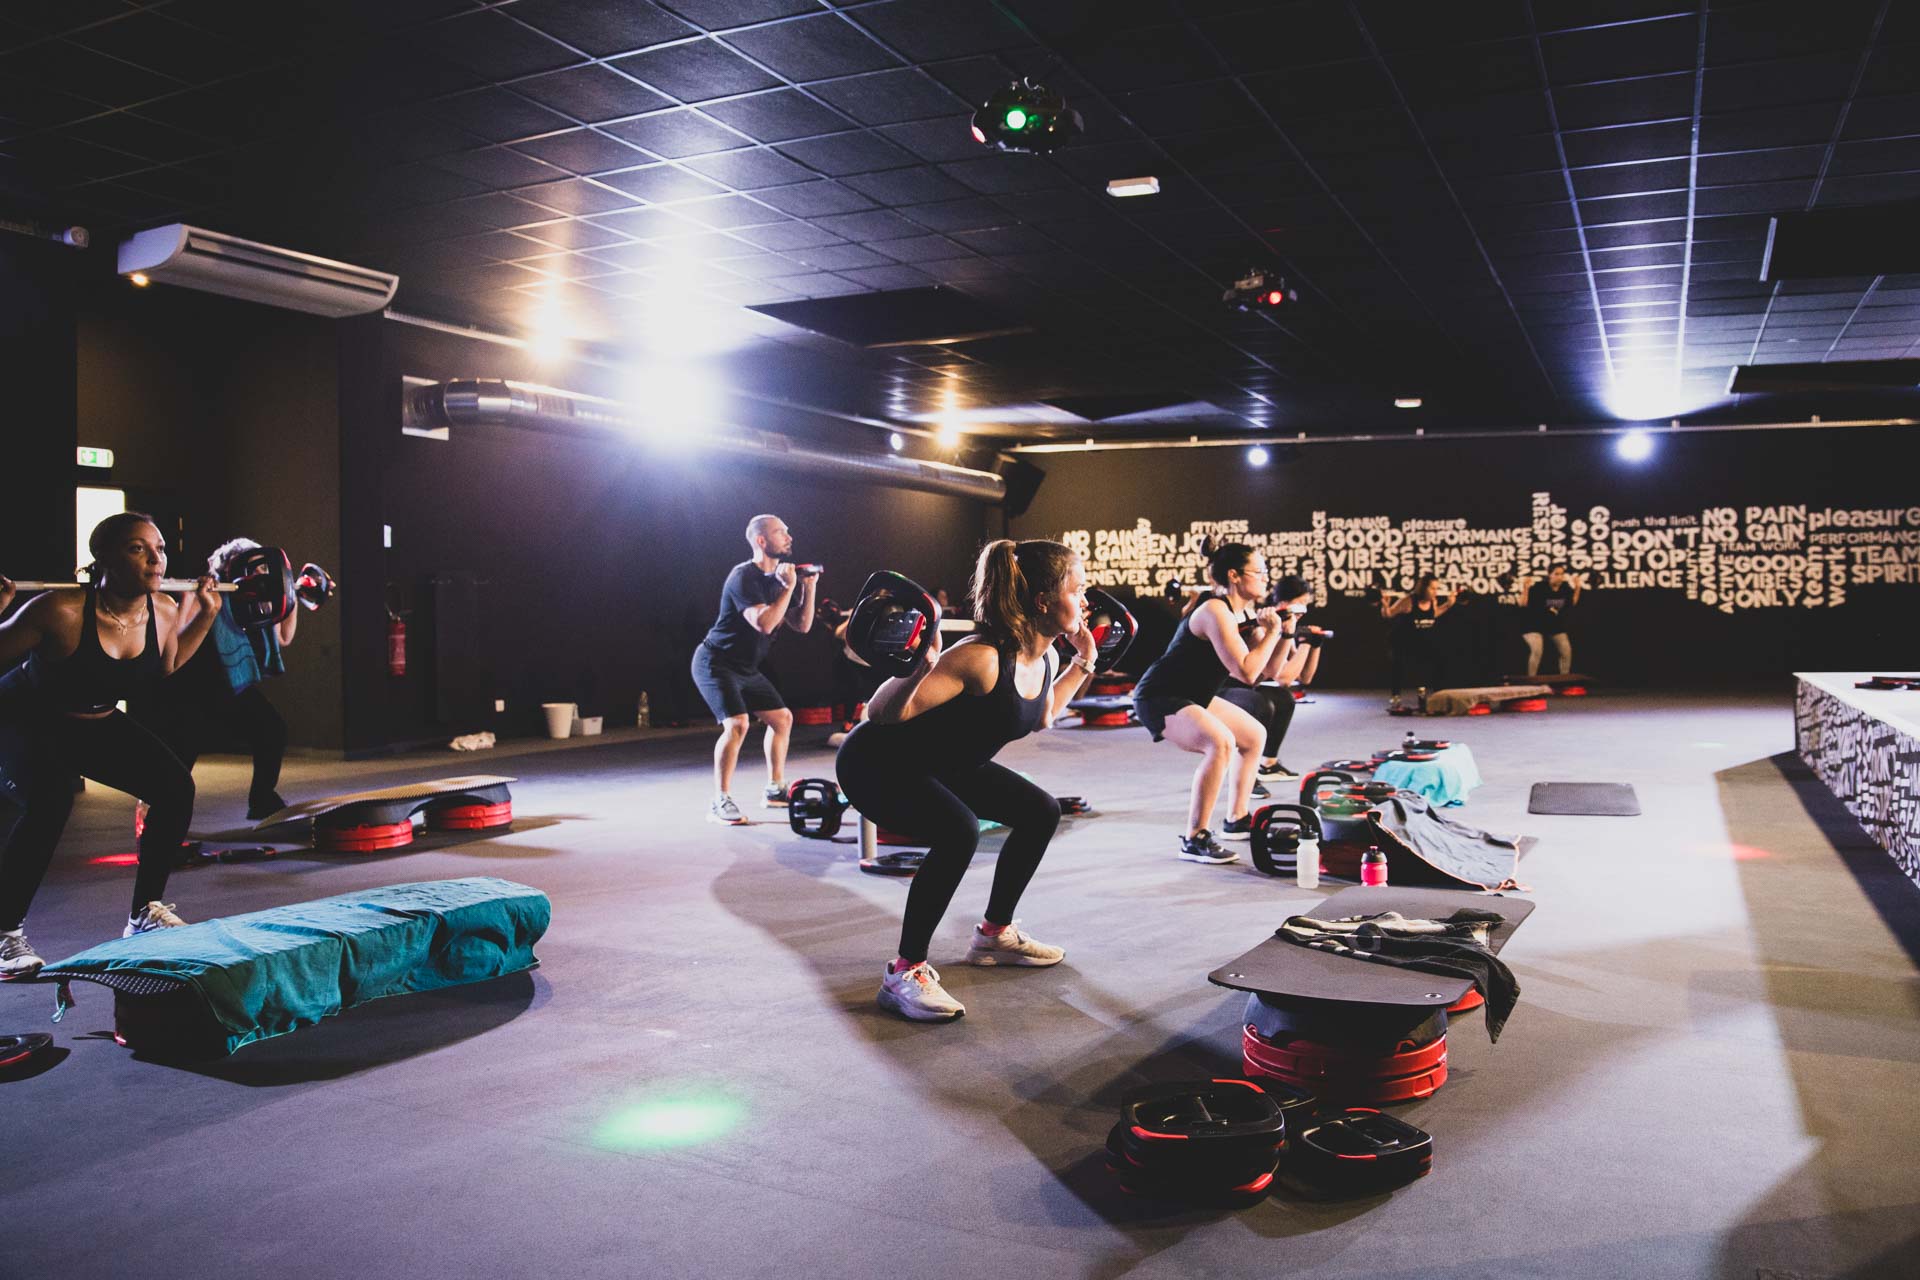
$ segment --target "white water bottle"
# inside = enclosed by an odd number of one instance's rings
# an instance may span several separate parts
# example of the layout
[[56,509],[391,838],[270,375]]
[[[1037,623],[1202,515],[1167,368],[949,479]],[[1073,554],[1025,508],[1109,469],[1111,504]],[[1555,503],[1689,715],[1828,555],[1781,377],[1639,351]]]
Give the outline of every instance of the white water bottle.
[[1296,885],[1301,888],[1318,888],[1321,862],[1318,840],[1304,831],[1298,843],[1296,866]]
[[639,694],[637,721],[637,728],[650,728],[650,711],[648,694],[644,691]]

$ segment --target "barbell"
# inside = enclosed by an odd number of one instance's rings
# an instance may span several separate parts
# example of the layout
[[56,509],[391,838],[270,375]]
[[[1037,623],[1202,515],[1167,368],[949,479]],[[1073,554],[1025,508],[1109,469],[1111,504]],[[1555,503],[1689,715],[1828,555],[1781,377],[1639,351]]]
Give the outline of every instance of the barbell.
[[[214,591],[233,597],[229,603],[243,628],[254,629],[278,624],[291,614],[296,605],[315,611],[329,599],[338,585],[325,570],[309,561],[295,574],[283,549],[260,546],[243,553],[233,563],[234,580],[215,584]],[[22,592],[87,587],[94,584],[79,581],[61,582],[27,580],[14,582],[15,589]],[[186,594],[198,591],[196,579],[163,578],[157,586],[161,593]]]
[[[918,584],[898,573],[882,570],[869,576],[847,621],[845,636],[847,650],[857,661],[891,676],[911,676],[938,633],[965,633],[978,629],[973,620],[943,617],[938,603]],[[1121,603],[1104,590],[1089,587],[1084,593],[1087,603],[1087,623],[1094,635],[1097,650],[1092,670],[1097,673],[1111,670],[1123,659],[1137,632],[1137,622]]]

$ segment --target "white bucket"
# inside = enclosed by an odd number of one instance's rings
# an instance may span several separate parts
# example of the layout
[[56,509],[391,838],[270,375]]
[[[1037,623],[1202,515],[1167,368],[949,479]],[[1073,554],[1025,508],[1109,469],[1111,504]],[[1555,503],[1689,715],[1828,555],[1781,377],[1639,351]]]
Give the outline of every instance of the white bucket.
[[577,722],[579,734],[583,736],[599,736],[603,731],[603,718],[599,716],[589,717],[579,717]]
[[577,709],[577,703],[546,703],[541,706],[546,719],[549,738],[562,739],[570,736]]

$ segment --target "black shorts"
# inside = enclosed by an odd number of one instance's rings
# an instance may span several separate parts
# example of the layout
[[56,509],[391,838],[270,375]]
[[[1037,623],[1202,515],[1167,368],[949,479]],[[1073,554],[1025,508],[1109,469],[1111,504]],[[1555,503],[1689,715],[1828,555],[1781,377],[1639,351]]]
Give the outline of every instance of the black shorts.
[[1149,730],[1154,742],[1162,741],[1167,719],[1177,714],[1180,709],[1187,706],[1201,705],[1186,697],[1143,697],[1135,696],[1134,707],[1139,722]]
[[719,723],[736,716],[783,709],[786,705],[771,681],[761,672],[742,672],[721,661],[717,661],[713,650],[702,644],[696,647],[691,668],[696,687]]

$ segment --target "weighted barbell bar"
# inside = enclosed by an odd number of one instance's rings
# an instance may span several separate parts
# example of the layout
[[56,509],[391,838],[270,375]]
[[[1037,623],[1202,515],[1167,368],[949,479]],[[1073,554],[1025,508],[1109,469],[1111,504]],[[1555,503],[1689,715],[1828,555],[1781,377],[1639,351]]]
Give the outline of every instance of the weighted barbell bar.
[[[288,616],[296,605],[315,611],[329,599],[339,584],[323,569],[310,561],[295,575],[284,552],[277,548],[259,547],[244,553],[236,562],[236,581],[215,583],[214,591],[233,596],[234,611],[244,627],[254,628],[277,624]],[[87,588],[91,583],[76,581],[57,582],[36,580],[14,581],[16,592]],[[156,590],[170,594],[192,594],[199,588],[196,579],[162,578]]]

